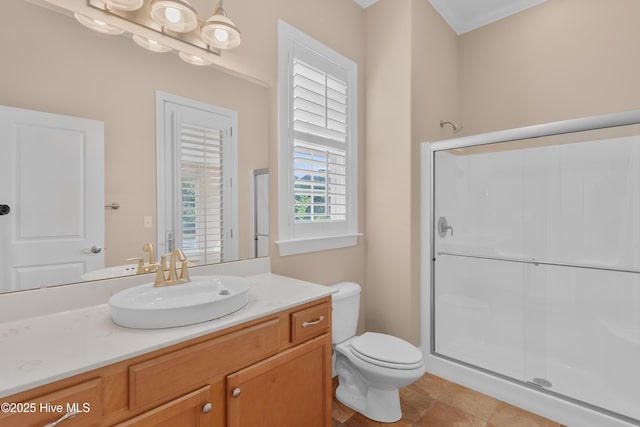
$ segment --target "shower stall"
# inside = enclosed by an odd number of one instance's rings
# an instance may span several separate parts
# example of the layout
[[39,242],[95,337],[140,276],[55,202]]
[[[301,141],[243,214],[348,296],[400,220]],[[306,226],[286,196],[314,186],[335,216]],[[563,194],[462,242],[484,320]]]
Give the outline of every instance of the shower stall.
[[448,140],[422,145],[422,343],[428,371],[574,427],[640,426],[640,109],[623,113],[593,117]]

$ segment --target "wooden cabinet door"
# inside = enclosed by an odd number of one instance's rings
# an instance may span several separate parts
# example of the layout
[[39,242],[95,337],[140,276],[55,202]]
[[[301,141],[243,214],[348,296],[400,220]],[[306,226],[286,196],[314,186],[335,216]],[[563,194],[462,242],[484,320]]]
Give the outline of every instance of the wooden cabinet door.
[[331,341],[329,335],[323,335],[228,376],[227,381],[227,427],[327,427],[331,426]]
[[220,408],[213,408],[211,401],[211,386],[205,386],[193,392],[176,399],[131,419],[116,425],[116,427],[211,427],[213,411],[222,409]]

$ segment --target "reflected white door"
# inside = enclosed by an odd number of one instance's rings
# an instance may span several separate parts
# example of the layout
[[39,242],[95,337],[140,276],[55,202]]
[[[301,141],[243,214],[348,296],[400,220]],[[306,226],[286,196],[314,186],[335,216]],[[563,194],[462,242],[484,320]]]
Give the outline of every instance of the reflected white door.
[[0,106],[0,205],[7,205],[11,211],[0,217],[0,292],[28,289],[81,281],[82,273],[104,267],[104,254],[102,247],[104,240],[104,126],[102,122],[8,107]]

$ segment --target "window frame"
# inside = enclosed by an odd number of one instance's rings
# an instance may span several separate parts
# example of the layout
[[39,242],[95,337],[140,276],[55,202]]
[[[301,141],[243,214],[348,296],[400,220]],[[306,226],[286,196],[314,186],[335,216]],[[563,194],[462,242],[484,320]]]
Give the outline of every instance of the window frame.
[[[355,246],[359,235],[358,230],[358,161],[357,64],[280,19],[278,25],[278,221],[278,241],[279,251],[282,256]],[[294,177],[293,164],[294,143],[292,89],[291,67],[294,57],[319,68],[333,76],[336,69],[344,76],[347,87],[347,103],[348,119],[345,145],[347,175],[346,220],[338,222],[315,222],[301,223],[295,221]]]

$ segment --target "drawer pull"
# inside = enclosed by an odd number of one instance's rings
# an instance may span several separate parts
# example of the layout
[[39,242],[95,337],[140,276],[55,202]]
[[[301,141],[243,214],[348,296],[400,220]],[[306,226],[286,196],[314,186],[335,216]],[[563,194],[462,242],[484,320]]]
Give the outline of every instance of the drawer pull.
[[204,414],[209,414],[211,412],[212,408],[212,403],[209,402],[204,405],[202,410]]
[[73,418],[79,413],[75,411],[70,411],[57,420],[53,422],[47,424],[43,427],[54,427],[56,426],[63,421],[67,420],[68,419]]
[[232,392],[232,397],[236,398],[239,397],[239,396],[241,392],[240,388],[235,388]]
[[320,316],[317,320],[313,321],[307,322],[306,321],[302,323],[302,328],[306,328],[307,327],[316,325],[324,321],[324,316]]

